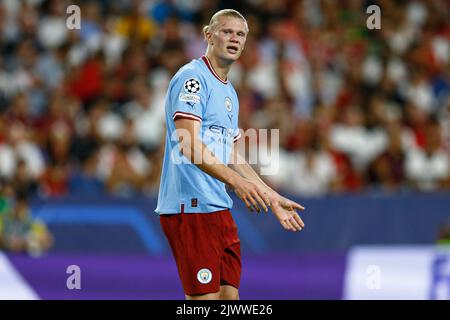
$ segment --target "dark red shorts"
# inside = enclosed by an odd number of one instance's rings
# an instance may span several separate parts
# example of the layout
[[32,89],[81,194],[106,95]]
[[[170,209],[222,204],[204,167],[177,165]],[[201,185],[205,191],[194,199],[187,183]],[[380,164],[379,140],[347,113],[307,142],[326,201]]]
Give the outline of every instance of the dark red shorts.
[[229,210],[224,210],[211,213],[185,213],[160,216],[160,222],[163,230],[168,240],[177,265],[179,274],[185,294],[190,295],[197,295],[218,292],[221,285],[227,284],[239,289],[241,270],[240,241],[238,237],[236,225]]

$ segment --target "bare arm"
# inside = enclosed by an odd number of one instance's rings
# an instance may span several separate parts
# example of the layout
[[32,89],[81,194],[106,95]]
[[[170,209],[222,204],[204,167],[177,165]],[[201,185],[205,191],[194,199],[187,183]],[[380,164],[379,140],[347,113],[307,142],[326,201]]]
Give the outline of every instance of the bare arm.
[[288,230],[295,231],[300,231],[305,226],[304,223],[296,211],[296,209],[301,210],[306,210],[303,206],[280,195],[266,184],[246,161],[234,147],[232,153],[232,160],[230,166],[243,177],[254,183],[269,199],[272,211],[283,227]]
[[246,205],[249,210],[253,211],[252,207],[259,211],[259,205],[267,211],[269,202],[268,197],[258,188],[256,184],[243,177],[220,161],[203,143],[198,137],[200,129],[200,122],[188,119],[179,119],[175,121],[181,152],[189,160],[206,173],[230,186]]
[[250,165],[246,162],[245,158],[241,156],[234,146],[233,146],[231,157],[232,160],[230,164],[230,167],[241,175],[241,176],[246,178],[258,185],[259,188],[269,195],[273,194],[274,192],[259,176]]

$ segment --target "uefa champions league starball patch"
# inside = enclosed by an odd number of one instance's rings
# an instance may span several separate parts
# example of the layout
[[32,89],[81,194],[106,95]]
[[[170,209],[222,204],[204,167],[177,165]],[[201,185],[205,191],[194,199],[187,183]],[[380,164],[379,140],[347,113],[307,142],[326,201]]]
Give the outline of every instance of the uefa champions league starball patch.
[[193,93],[199,93],[201,88],[200,83],[197,79],[193,78],[191,78],[184,82],[184,90],[188,93],[192,94]]

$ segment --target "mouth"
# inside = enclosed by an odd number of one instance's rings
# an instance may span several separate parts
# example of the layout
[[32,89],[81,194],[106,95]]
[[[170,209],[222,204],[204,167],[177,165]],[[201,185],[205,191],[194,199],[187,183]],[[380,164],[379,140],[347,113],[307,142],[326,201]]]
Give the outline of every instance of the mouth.
[[230,45],[226,47],[227,51],[228,52],[232,54],[236,54],[239,50],[239,47],[234,45]]

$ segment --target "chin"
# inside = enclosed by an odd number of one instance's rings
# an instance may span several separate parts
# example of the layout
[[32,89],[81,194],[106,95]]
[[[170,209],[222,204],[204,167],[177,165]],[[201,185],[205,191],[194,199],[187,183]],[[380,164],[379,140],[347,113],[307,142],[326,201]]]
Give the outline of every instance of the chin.
[[233,54],[225,53],[222,57],[222,59],[226,61],[231,64],[232,63],[238,60],[240,56],[240,54]]

